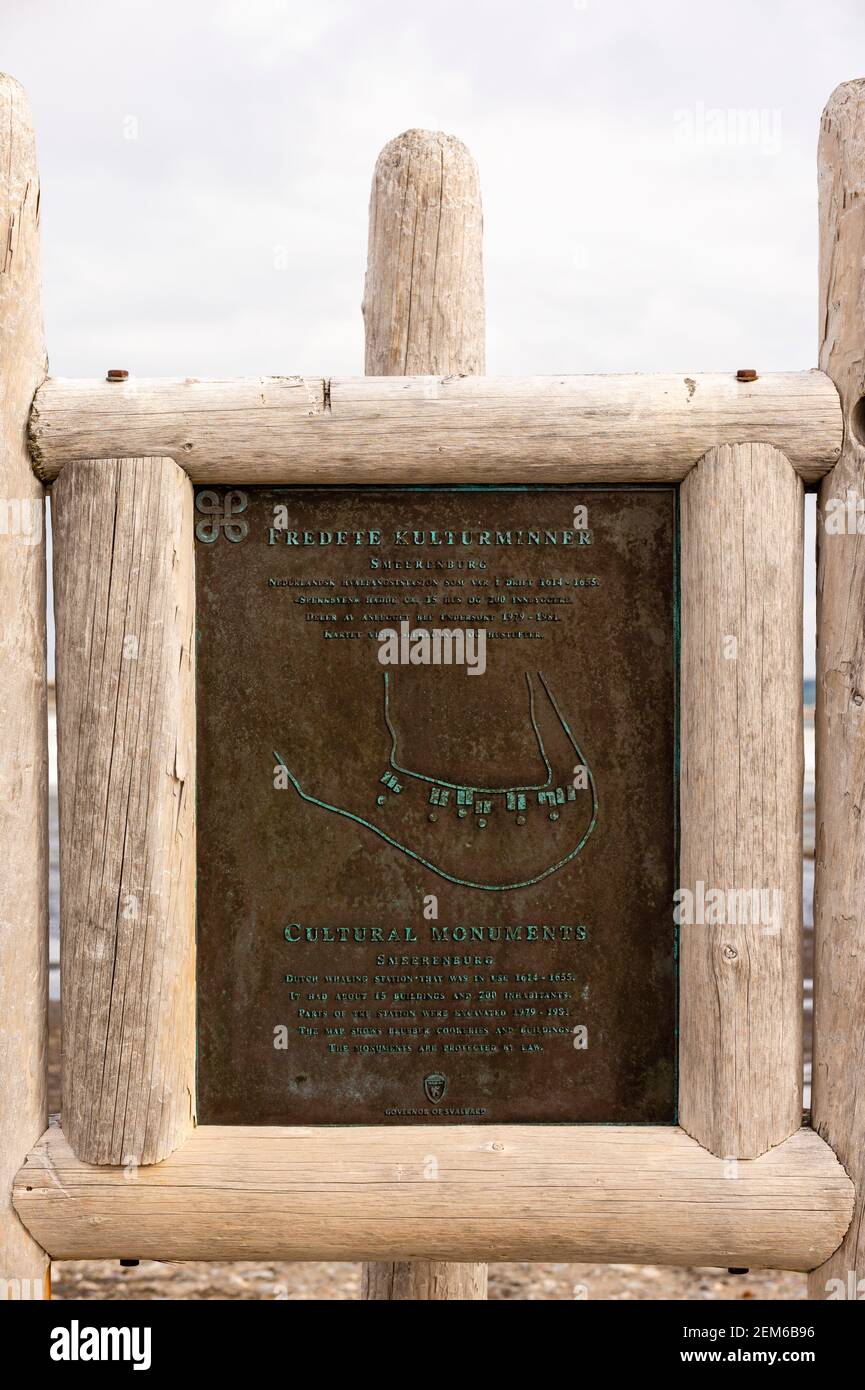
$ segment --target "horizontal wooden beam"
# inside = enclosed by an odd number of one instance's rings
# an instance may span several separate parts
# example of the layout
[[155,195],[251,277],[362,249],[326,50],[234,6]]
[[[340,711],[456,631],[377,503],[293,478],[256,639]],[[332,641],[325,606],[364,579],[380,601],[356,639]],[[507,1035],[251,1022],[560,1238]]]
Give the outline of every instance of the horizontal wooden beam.
[[515,1126],[277,1128],[208,1126],[199,1128],[167,1160],[147,1168],[93,1167],[76,1159],[59,1126],[48,1129],[16,1177],[13,1200],[22,1221],[53,1258],[368,1260],[402,1259],[626,1262],[810,1269],[829,1257],[847,1230],[853,1206],[853,1187],[828,1145],[806,1128],[758,1159],[738,1162],[715,1158],[677,1127]]
[[334,379],[287,377],[223,380],[130,380],[124,383],[93,380],[48,379],[35,396],[29,439],[34,469],[44,481],[52,481],[69,461],[81,458],[168,456],[184,467],[197,484],[676,482],[713,446],[744,441],[770,443],[782,451],[806,481],[816,481],[832,468],[842,445],[842,421],[837,391],[826,375],[813,371],[764,375],[741,383],[733,375],[657,376],[564,376],[526,379],[459,376]]

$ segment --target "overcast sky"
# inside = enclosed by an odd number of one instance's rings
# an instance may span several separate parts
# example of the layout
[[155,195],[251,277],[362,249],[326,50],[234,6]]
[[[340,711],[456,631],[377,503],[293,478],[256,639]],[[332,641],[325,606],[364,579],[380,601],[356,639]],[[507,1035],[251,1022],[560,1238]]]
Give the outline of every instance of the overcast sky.
[[[408,126],[441,128],[465,139],[479,161],[485,208],[489,373],[805,369],[816,363],[816,142],[820,111],[834,85],[865,70],[865,7],[860,0],[653,0],[467,0],[422,4],[391,0],[146,0],[3,0],[0,62],[29,92],[40,149],[46,322],[52,372],[59,375],[100,375],[112,365],[143,375],[348,374],[363,372],[361,301],[370,175],[380,146]],[[813,670],[813,575],[806,574],[806,670]]]

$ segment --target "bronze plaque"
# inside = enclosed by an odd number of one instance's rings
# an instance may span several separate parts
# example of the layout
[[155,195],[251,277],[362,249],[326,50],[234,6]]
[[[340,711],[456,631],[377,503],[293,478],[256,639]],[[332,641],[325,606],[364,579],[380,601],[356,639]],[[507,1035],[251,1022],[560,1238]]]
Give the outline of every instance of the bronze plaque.
[[674,1122],[676,1101],[676,944],[672,910],[677,855],[677,496],[674,488],[376,488],[210,489],[196,490],[199,1116],[204,1123]]

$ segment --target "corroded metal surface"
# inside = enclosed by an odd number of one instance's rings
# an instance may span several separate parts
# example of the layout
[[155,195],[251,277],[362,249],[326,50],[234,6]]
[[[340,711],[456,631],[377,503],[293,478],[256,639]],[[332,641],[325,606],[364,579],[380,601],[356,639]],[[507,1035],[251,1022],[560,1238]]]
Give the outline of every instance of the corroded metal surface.
[[676,497],[673,489],[371,489],[209,489],[196,493],[198,720],[199,1113],[202,1122],[673,1121],[675,1112],[675,626]]

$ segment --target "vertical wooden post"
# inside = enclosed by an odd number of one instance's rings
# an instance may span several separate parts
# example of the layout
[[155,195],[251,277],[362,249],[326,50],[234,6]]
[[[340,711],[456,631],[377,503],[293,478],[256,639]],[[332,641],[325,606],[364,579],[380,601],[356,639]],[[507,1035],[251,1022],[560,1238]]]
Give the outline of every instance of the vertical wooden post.
[[[366,375],[439,374],[481,374],[485,364],[485,331],[482,247],[482,210],[477,167],[467,147],[450,135],[411,129],[385,145],[375,165],[370,204],[368,261],[363,306],[366,343]],[[487,1294],[487,1265],[456,1264],[433,1261],[365,1264],[362,1297],[371,1300],[484,1300]]]
[[803,483],[784,455],[769,445],[744,443],[711,449],[690,472],[681,488],[682,612],[681,691],[681,887],[693,894],[694,911],[681,919],[680,1124],[701,1144],[719,1157],[751,1159],[788,1138],[801,1124],[802,1049],[801,899]]
[[483,374],[485,367],[485,328],[481,197],[477,167],[468,149],[457,138],[438,132],[409,130],[388,143],[379,155],[374,172],[370,203],[368,257],[363,306],[365,329],[365,371],[368,376]]
[[823,113],[818,160],[820,203],[820,365],[839,389],[845,421],[845,439],[840,459],[820,487],[818,521],[818,638],[816,712],[816,811],[813,1125],[838,1155],[856,1187],[856,1213],[843,1243],[832,1257],[810,1276],[811,1297],[857,1297],[857,1282],[865,1279],[865,404],[865,78],[838,86]]
[[47,371],[41,312],[39,237],[39,185],[35,146],[26,97],[17,81],[0,74],[0,1082],[3,1086],[0,1119],[0,1297],[43,1297],[47,1290],[48,1258],[23,1227],[11,1205],[12,1179],[24,1155],[47,1125],[47,756],[44,493],[31,469],[26,443],[26,426],[34,393]]
[[63,1130],[76,1155],[89,1163],[126,1165],[131,1179],[136,1166],[160,1161],[182,1142],[193,1122],[195,1046],[195,734],[192,488],[188,477],[172,459],[79,461],[68,464],[53,487],[61,884],[61,958],[72,967],[63,971]]

